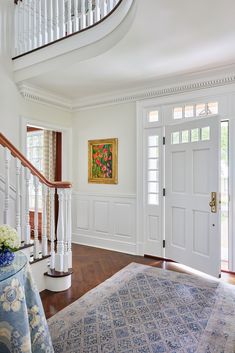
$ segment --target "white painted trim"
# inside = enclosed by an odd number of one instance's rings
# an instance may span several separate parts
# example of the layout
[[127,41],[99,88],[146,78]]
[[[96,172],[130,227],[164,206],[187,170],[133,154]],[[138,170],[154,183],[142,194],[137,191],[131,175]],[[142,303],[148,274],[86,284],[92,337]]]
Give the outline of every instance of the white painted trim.
[[[192,92],[185,92],[181,94],[162,97],[156,97],[151,99],[141,100],[136,102],[137,118],[136,116],[137,122],[136,124],[137,128],[137,153],[138,157],[137,162],[137,192],[136,196],[137,200],[137,247],[143,250],[143,218],[143,202],[142,198],[143,192],[142,180],[143,160],[143,124],[142,120],[145,110],[151,107],[161,107],[190,102],[194,103],[201,100],[202,97],[204,101],[209,101],[216,100],[219,102],[220,108],[219,114],[222,120],[229,120],[230,130],[230,136],[229,157],[230,165],[229,169],[230,177],[229,185],[230,193],[230,203],[229,208],[230,218],[229,231],[230,243],[231,271],[235,271],[235,253],[234,249],[235,239],[235,189],[234,187],[235,183],[235,170],[233,160],[234,162],[235,150],[235,141],[232,136],[235,136],[235,87],[233,83],[232,85],[226,85],[222,87],[211,87]],[[171,123],[165,119],[166,112],[163,108],[163,115],[162,126]],[[172,120],[172,124],[178,123]],[[182,119],[178,122],[181,123]],[[187,119],[188,122],[191,119]]]
[[89,193],[74,191],[73,189],[72,195],[75,196],[89,197],[104,198],[112,198],[118,199],[116,198],[125,199],[136,199],[136,195],[134,194],[109,194],[103,193],[87,192]]
[[27,125],[29,125],[55,131],[62,132],[62,180],[72,180],[72,129],[67,127],[62,127],[56,124],[53,124],[46,122],[32,119],[28,117],[20,116],[20,146],[22,153],[26,155],[26,129]]
[[94,246],[127,253],[136,254],[136,200],[135,195],[117,195],[90,193],[88,194],[84,193],[74,192],[72,197],[73,239],[72,237],[73,242],[85,245]]
[[49,106],[54,107],[61,110],[70,112],[72,109],[72,101],[61,96],[53,94],[49,91],[43,90],[32,85],[27,84],[23,83],[21,83],[17,85],[17,86],[20,93],[25,100],[34,102]]
[[95,247],[110,250],[128,254],[136,255],[137,254],[136,249],[136,244],[134,243],[123,242],[105,238],[91,236],[77,233],[73,233],[72,235],[73,243],[83,245]]
[[233,90],[235,93],[235,74],[233,73],[222,75],[216,75],[212,78],[206,78],[206,72],[204,78],[191,80],[187,80],[187,77],[182,76],[179,82],[166,85],[162,84],[161,86],[155,86],[155,88],[139,88],[134,91],[130,90],[119,92],[115,92],[110,95],[104,95],[89,97],[85,99],[71,100],[63,97],[24,83],[18,85],[21,95],[27,100],[42,104],[56,107],[56,108],[71,112],[74,112],[87,109],[118,104],[122,104],[150,99],[152,98],[159,99],[160,103],[163,104],[163,98],[166,103],[174,97],[190,93],[195,96],[195,92],[198,92],[198,95],[209,94],[211,89],[214,89],[215,94],[222,94]]

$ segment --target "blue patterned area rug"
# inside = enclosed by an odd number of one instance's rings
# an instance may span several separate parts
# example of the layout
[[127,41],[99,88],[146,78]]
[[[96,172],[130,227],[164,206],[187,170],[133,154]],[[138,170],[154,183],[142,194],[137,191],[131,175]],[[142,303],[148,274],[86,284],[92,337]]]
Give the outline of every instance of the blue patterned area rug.
[[216,280],[209,280],[199,277],[155,268],[148,266],[132,263],[109,279],[57,314],[48,321],[54,347],[56,353],[152,353],[235,353],[235,286],[223,284]]

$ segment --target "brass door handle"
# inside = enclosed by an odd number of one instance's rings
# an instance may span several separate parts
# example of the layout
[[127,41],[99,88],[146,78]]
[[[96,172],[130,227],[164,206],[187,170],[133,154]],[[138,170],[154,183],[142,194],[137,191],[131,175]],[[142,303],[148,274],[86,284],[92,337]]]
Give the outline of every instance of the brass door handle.
[[211,192],[211,201],[209,203],[210,208],[211,206],[211,211],[212,213],[216,213],[217,211],[217,193],[215,192]]

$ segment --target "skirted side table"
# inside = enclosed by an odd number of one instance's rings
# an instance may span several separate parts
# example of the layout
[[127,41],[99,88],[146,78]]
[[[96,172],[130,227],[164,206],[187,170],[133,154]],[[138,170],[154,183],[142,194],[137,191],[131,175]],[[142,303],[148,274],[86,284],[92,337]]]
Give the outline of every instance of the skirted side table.
[[16,255],[15,259],[12,265],[4,267],[0,267],[0,352],[3,353],[52,353],[54,352],[47,323],[39,294],[32,278],[29,264],[25,255],[19,251]]

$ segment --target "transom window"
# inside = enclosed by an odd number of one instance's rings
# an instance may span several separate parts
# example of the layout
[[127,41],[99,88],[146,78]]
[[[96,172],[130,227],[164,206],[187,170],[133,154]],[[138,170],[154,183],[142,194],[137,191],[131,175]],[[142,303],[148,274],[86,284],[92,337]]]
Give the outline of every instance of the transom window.
[[149,111],[148,114],[148,122],[150,123],[154,123],[159,121],[159,111],[157,110],[152,110],[154,111]]
[[210,140],[210,127],[208,126],[200,128],[195,128],[190,130],[176,131],[171,133],[171,144],[182,144],[192,142],[206,141]]
[[190,104],[177,106],[173,108],[173,119],[175,120],[191,118],[198,117],[205,117],[215,115],[219,114],[218,113],[218,102],[207,102],[209,103],[204,103]]

